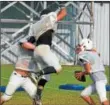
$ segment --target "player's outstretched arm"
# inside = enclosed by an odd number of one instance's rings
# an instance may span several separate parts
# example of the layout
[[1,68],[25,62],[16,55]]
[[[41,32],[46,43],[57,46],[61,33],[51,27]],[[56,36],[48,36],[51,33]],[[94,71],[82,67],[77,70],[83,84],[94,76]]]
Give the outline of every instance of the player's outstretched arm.
[[35,45],[29,42],[25,42],[21,44],[21,48],[22,47],[25,49],[30,50],[34,50],[35,49]]
[[59,21],[63,19],[67,14],[66,8],[64,6],[60,11],[57,16],[57,21]]
[[84,67],[85,71],[84,72],[83,71],[84,75],[86,75],[90,74],[91,68],[91,67],[90,63],[86,63],[85,65],[84,63]]
[[27,40],[28,41],[22,42],[20,42],[21,47],[28,50],[34,50],[35,49],[35,45],[32,43],[35,43],[35,37],[34,36],[30,36]]

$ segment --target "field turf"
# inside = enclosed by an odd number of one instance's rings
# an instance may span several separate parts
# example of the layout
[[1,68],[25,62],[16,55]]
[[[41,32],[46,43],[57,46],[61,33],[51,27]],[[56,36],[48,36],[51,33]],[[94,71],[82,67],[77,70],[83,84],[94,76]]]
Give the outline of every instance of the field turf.
[[[63,70],[62,71],[59,75],[53,74],[51,75],[51,79],[47,84],[45,87],[44,92],[43,90],[43,95],[42,99],[43,105],[87,105],[80,97],[80,91],[65,90],[59,89],[59,86],[63,84],[80,84],[84,86],[86,86],[91,83],[92,83],[92,82],[89,77],[88,75],[87,78],[87,82],[83,83],[78,81],[74,78],[73,73],[76,70],[81,70],[82,68],[78,66],[63,66]],[[17,92],[14,94],[12,99],[8,102],[3,105],[32,105],[32,102],[30,98],[26,93],[22,91],[23,92]],[[2,65],[1,68],[1,86],[6,86],[6,85],[8,82],[9,77],[14,68],[12,65]],[[96,103],[96,105],[100,105],[100,103],[98,99],[98,96],[96,94],[92,95],[92,96]],[[110,79],[109,74],[110,74],[109,71],[109,67],[106,67],[106,72],[108,80]],[[107,92],[107,95],[109,99],[109,94],[110,92]]]

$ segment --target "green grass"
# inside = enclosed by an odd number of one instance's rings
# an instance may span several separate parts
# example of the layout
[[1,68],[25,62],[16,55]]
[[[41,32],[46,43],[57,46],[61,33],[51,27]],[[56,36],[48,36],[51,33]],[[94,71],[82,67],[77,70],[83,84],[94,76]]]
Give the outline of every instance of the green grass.
[[[64,90],[59,89],[59,86],[63,84],[80,84],[84,86],[86,86],[93,82],[90,79],[88,75],[87,78],[87,82],[83,83],[78,81],[74,78],[73,73],[76,70],[81,70],[82,68],[78,66],[63,66],[63,70],[62,71],[59,75],[53,74],[51,75],[51,79],[47,84],[45,87],[44,92],[43,90],[43,95],[42,102],[43,100],[43,105],[87,105],[80,97],[80,91],[76,91]],[[10,101],[4,104],[5,105],[32,105],[31,99],[28,96],[25,92],[16,92],[13,97]],[[14,68],[12,65],[2,65],[1,68],[1,84],[2,86],[7,84],[8,83],[8,79],[10,75]],[[99,103],[97,95],[92,95],[93,99],[95,99],[95,102],[99,105]],[[109,78],[109,67],[106,67],[106,72],[108,80],[109,80],[110,76]],[[109,96],[109,91],[108,94]]]

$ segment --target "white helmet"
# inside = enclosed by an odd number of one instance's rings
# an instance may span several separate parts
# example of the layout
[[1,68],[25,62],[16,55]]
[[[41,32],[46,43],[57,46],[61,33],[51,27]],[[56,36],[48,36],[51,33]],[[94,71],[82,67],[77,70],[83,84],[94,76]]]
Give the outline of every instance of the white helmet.
[[85,38],[81,40],[83,41],[80,42],[80,44],[82,47],[81,46],[82,50],[91,50],[93,47],[93,42],[89,39]]

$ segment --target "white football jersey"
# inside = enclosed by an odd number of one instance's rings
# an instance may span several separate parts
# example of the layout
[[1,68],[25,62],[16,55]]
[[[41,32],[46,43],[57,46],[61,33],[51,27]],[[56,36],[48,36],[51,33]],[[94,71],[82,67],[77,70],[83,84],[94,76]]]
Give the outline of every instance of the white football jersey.
[[57,22],[57,13],[56,12],[52,12],[48,14],[41,18],[39,21],[32,25],[32,27],[30,29],[29,34],[30,36],[34,36],[37,41],[39,37],[45,32],[50,29],[53,29],[53,31],[56,27],[55,23]]
[[78,54],[78,59],[80,62],[81,63],[84,65],[86,63],[90,63],[91,65],[91,73],[100,71],[104,71],[104,69],[105,71],[104,66],[97,52],[89,51],[83,51]]
[[[15,64],[15,68],[18,69],[28,71],[36,71],[36,69],[38,69],[37,65],[34,60],[33,55],[33,51],[28,50],[23,48],[19,45],[18,46],[18,58]],[[19,42],[26,42],[26,40],[22,40]]]

